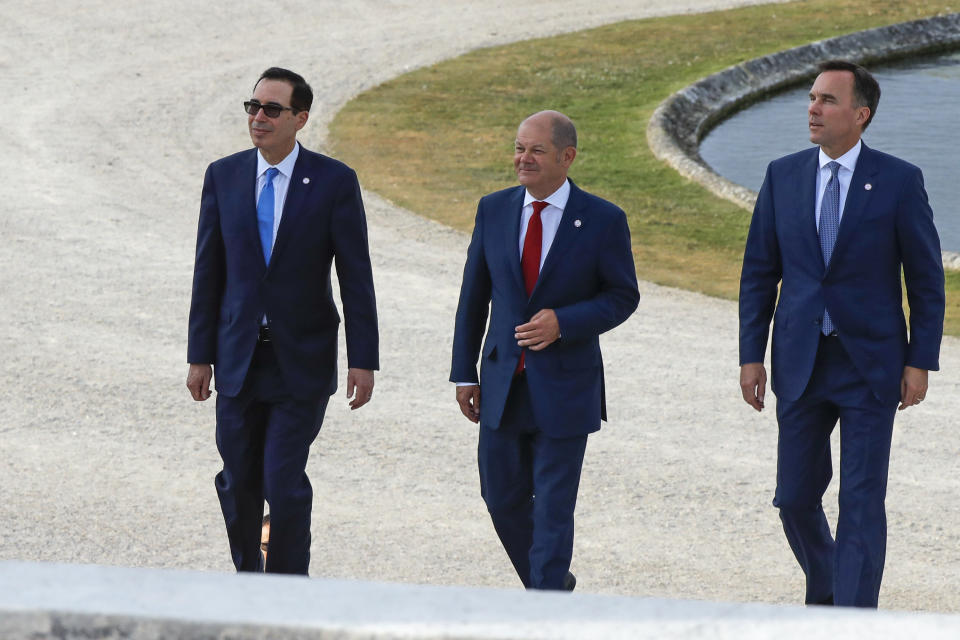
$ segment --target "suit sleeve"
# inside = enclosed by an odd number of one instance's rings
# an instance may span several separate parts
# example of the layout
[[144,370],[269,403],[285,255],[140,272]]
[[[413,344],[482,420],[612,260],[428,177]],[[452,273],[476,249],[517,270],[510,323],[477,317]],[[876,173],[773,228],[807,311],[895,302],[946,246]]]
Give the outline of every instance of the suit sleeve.
[[942,335],[945,304],[944,276],[939,238],[933,220],[933,216],[924,187],[922,174],[919,169],[914,169],[908,177],[898,205],[897,218],[897,231],[909,307],[910,336],[907,354],[906,365],[928,370],[939,370],[939,352]]
[[610,224],[600,245],[599,268],[600,286],[597,294],[590,299],[554,309],[559,325],[561,337],[565,340],[576,340],[592,338],[615,327],[625,321],[638,307],[639,295],[628,224],[624,212],[617,208],[615,220]]
[[223,243],[221,233],[219,206],[217,200],[212,164],[205,173],[199,215],[193,285],[189,321],[187,361],[193,364],[215,364],[217,357],[217,332],[225,272]]
[[332,219],[332,234],[336,268],[343,308],[348,367],[373,370],[379,369],[379,341],[377,312],[365,214],[359,185],[355,172],[349,170],[347,175],[341,183],[334,207]]
[[778,285],[782,277],[782,263],[775,225],[775,206],[772,194],[772,165],[768,165],[766,175],[755,205],[744,252],[739,295],[739,364],[762,363],[765,355],[770,325],[776,302]]
[[491,297],[491,280],[483,246],[483,200],[480,201],[476,217],[474,228],[465,263],[459,301],[456,313],[452,353],[450,381],[462,383],[478,383],[477,363],[488,316]]

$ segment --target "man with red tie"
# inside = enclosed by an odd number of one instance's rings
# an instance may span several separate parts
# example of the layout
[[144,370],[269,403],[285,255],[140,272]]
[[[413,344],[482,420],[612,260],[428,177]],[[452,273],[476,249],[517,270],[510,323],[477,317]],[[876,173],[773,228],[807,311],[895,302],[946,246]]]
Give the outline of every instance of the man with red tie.
[[576,154],[576,129],[569,117],[554,111],[543,111],[524,119],[517,132],[514,163],[520,185],[481,198],[466,261],[455,325],[451,377],[462,414],[480,426],[478,452],[481,491],[498,535],[525,588],[572,590],[576,581],[569,569],[572,555],[574,511],[587,435],[598,430],[606,415],[599,335],[627,320],[640,301],[625,212],[613,204],[579,189],[566,176]]

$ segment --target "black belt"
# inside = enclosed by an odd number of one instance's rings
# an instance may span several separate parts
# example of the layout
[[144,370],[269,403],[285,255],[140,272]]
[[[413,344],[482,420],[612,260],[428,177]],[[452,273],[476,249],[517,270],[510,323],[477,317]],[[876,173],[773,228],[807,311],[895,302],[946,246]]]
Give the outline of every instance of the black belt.
[[260,344],[271,344],[271,335],[269,327],[270,326],[262,325],[259,327],[258,342]]

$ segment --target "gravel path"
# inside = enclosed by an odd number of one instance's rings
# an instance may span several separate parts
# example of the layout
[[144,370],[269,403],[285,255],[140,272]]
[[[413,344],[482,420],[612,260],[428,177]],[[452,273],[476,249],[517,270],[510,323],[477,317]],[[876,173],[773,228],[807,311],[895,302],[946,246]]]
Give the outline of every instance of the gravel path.
[[[213,403],[194,404],[184,387],[186,326],[199,195],[204,167],[215,158],[249,146],[240,105],[261,69],[275,63],[301,71],[319,98],[302,142],[323,150],[327,122],[351,96],[404,71],[482,47],[637,17],[748,4],[741,0],[533,0],[524,4],[473,0],[238,3],[93,1],[81,5],[41,0],[26,11],[13,2],[0,5],[5,47],[0,59],[8,101],[2,160],[2,234],[0,306],[8,321],[0,341],[3,389],[0,458],[0,558],[231,571],[212,478],[219,468],[213,437]],[[574,568],[582,591],[719,600],[798,602],[803,586],[772,506],[776,428],[772,410],[756,416],[738,397],[735,304],[642,283],[641,309],[628,323],[603,338],[611,422],[589,442],[580,498]],[[308,469],[316,491],[312,575],[418,583],[518,587],[479,498],[475,464],[476,428],[459,415],[447,377],[453,317],[467,237],[412,215],[366,192],[383,340],[382,368],[372,404],[351,415],[340,395],[333,401]],[[882,606],[890,608],[960,611],[960,565],[956,417],[960,404],[960,343],[948,339],[927,403],[902,415],[896,426],[889,495],[890,543]]]

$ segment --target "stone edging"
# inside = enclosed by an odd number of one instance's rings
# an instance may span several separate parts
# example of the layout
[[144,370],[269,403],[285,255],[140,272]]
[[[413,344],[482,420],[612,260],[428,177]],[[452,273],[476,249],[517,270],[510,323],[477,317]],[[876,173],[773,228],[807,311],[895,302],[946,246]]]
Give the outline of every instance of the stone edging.
[[[712,127],[736,111],[757,100],[815,76],[817,65],[824,60],[838,58],[869,64],[944,50],[960,48],[960,12],[881,27],[815,42],[744,62],[711,75],[673,94],[657,107],[647,126],[648,145],[657,158],[669,164],[682,175],[703,185],[715,194],[749,210],[753,209],[757,193],[724,178],[712,170],[700,156],[698,143]],[[960,270],[960,253],[943,252],[944,267]]]

